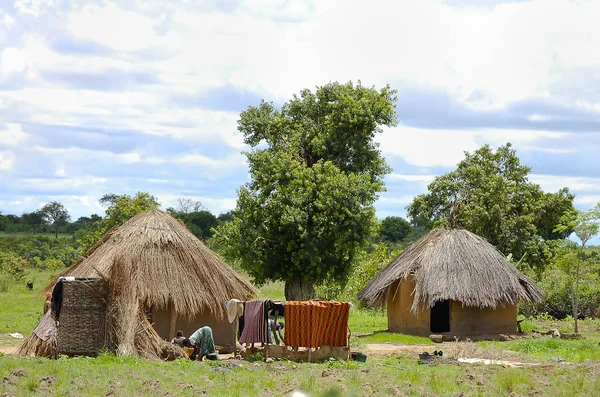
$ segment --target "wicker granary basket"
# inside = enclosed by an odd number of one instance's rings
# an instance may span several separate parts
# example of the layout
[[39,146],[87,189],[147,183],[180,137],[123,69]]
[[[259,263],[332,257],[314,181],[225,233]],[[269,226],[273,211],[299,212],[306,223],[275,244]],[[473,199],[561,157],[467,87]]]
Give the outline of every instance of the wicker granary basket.
[[57,333],[59,354],[93,356],[98,354],[105,346],[106,337],[105,332],[106,297],[107,291],[105,283],[101,278],[77,278],[73,281],[63,281],[62,302]]

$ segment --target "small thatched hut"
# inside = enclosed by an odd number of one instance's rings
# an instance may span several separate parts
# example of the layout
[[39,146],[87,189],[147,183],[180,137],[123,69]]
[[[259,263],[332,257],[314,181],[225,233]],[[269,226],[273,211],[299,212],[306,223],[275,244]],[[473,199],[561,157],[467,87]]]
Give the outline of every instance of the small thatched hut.
[[[201,326],[211,326],[216,344],[231,345],[233,340],[233,328],[226,318],[224,303],[230,299],[249,300],[258,292],[250,283],[223,262],[181,223],[167,213],[158,209],[154,209],[136,216],[118,227],[111,230],[76,263],[64,271],[59,276],[92,277],[102,277],[108,282],[115,295],[130,290],[129,295],[135,297],[135,305],[145,312],[159,336],[170,340],[176,330],[181,329],[188,336]],[[55,282],[51,282],[46,289],[51,289]],[[122,311],[122,307],[114,310]]]
[[387,306],[388,331],[427,336],[433,333],[451,336],[473,336],[516,332],[517,301],[536,301],[542,299],[542,292],[530,279],[521,273],[492,245],[482,238],[466,230],[458,229],[436,229],[414,243],[383,269],[358,295],[359,301],[370,306]]

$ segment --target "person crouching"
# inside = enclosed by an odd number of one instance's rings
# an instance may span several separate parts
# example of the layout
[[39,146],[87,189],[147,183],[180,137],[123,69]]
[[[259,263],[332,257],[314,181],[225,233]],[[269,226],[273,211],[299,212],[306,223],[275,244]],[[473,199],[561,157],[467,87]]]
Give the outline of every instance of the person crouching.
[[201,360],[205,357],[209,360],[220,360],[215,350],[214,341],[212,334],[212,329],[205,325],[193,333],[189,338],[185,338],[182,331],[178,331],[176,336],[171,342],[185,349],[193,348],[193,351],[189,355],[190,360]]

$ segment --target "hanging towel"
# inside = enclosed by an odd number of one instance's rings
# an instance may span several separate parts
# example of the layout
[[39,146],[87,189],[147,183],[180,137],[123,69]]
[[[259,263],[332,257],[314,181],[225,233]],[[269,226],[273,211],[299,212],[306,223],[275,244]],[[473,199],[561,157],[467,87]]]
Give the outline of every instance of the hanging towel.
[[312,330],[313,344],[317,346],[330,346],[343,347],[348,345],[347,333],[349,314],[349,302],[324,302],[313,302],[312,315]]
[[322,346],[334,346],[343,347],[348,345],[347,333],[349,312],[349,302],[341,302],[302,301],[287,301],[284,307],[286,325],[284,338],[286,346],[315,348]]
[[244,327],[239,340],[240,343],[265,343],[269,340],[267,334],[268,328],[266,323],[265,300],[255,300],[251,301],[246,301],[244,309]]
[[286,301],[284,306],[285,328],[284,341],[287,346],[298,347],[311,347],[311,305],[309,301]]

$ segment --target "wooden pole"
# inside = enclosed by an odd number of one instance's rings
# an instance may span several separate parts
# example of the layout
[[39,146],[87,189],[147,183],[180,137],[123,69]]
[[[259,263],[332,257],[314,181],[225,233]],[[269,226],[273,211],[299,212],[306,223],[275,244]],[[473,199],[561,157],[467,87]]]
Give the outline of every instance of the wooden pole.
[[175,309],[174,304],[169,305],[171,309],[170,316],[170,324],[169,337],[169,341],[170,341],[174,338],[177,318]]
[[237,347],[236,340],[237,334],[236,336],[237,330],[237,324],[239,320],[238,319],[237,315],[236,313],[236,317],[232,325],[233,331],[233,349],[234,354],[233,358],[235,359],[237,355]]

